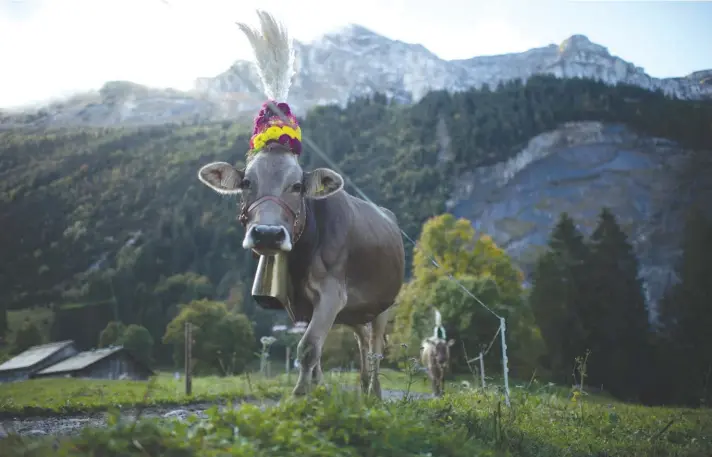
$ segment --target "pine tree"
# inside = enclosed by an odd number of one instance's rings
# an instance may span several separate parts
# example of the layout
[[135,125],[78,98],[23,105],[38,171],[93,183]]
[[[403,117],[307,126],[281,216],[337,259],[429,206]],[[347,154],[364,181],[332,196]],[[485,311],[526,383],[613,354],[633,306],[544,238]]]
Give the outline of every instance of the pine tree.
[[591,293],[585,318],[588,348],[592,351],[589,360],[588,375],[592,385],[601,385],[617,397],[638,398],[645,388],[644,383],[651,363],[649,347],[649,317],[637,259],[632,246],[610,210],[605,208],[600,212],[598,224],[590,238],[589,284]]
[[585,267],[588,255],[588,250],[583,237],[568,214],[562,213],[550,236],[548,252],[542,255],[538,261],[533,276],[533,285],[530,296],[530,304],[548,351],[552,373],[558,380],[563,381],[571,374],[575,358],[583,354],[585,339],[583,316],[586,299],[586,284]]
[[712,307],[710,302],[712,295],[712,265],[709,261],[709,254],[712,250],[712,223],[704,217],[700,210],[692,210],[688,216],[683,237],[683,254],[678,269],[679,283],[672,287],[661,308],[661,315],[669,364],[666,368],[672,372],[675,393],[674,398],[679,402],[692,405],[708,405],[712,403],[712,328]]

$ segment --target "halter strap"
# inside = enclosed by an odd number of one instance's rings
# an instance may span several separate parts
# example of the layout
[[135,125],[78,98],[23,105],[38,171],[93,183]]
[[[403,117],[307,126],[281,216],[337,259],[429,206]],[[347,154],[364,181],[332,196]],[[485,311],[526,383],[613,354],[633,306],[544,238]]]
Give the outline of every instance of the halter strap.
[[242,205],[239,218],[240,223],[244,226],[247,226],[249,212],[253,210],[261,204],[267,201],[271,201],[279,205],[291,217],[293,225],[293,239],[292,243],[295,244],[302,235],[306,224],[306,220],[301,220],[306,218],[306,207],[304,198],[300,198],[300,206],[298,211],[296,212],[280,198],[275,196],[268,195],[261,197],[248,206]]
[[271,201],[277,204],[285,210],[291,217],[294,221],[297,217],[297,213],[294,212],[283,200],[276,196],[266,195],[256,200],[247,208],[246,213],[248,213],[261,204],[267,201]]

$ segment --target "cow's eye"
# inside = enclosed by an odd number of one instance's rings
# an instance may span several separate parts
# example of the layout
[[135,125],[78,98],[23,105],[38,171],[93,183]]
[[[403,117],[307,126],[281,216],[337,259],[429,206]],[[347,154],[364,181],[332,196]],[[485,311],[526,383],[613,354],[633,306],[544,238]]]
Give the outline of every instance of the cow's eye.
[[239,187],[240,189],[245,190],[249,189],[251,184],[251,183],[248,179],[244,179],[240,182]]
[[292,187],[292,192],[297,193],[301,193],[303,189],[303,187],[301,183],[295,183]]

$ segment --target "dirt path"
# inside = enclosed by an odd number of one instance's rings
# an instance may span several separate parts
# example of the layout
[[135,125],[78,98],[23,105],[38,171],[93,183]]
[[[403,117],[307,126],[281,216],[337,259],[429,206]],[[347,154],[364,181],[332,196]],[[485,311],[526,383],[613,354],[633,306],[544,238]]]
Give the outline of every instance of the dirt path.
[[[28,418],[5,420],[0,423],[0,440],[9,433],[17,433],[24,436],[67,435],[77,434],[86,427],[102,427],[106,425],[107,413],[96,413],[84,415]],[[146,418],[177,418],[183,420],[192,414],[203,415],[205,411],[215,405],[215,403],[198,403],[182,406],[148,407],[142,410],[141,417]],[[384,400],[391,401],[403,398],[405,391],[383,390],[382,395]],[[122,410],[122,416],[128,419],[136,417],[137,409]],[[263,400],[258,403],[264,407],[275,405],[277,402],[273,400]],[[414,398],[429,398],[430,394],[411,393],[410,396]],[[225,408],[230,405],[222,403],[219,408]],[[231,406],[238,408],[242,402],[239,402]]]

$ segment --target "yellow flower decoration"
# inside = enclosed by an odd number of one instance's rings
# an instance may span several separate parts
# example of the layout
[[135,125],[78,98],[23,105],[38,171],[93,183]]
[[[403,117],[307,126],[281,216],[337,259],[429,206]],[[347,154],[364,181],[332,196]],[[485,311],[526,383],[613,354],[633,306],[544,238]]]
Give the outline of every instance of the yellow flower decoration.
[[291,138],[299,140],[301,143],[302,137],[301,129],[299,126],[295,129],[287,125],[272,125],[262,132],[254,136],[252,140],[254,150],[259,150],[263,148],[269,140],[278,140],[282,135],[286,134]]

